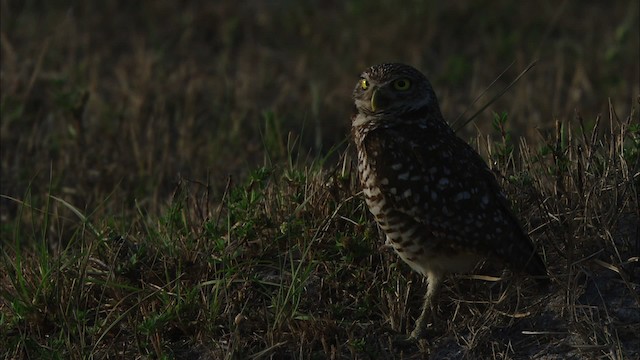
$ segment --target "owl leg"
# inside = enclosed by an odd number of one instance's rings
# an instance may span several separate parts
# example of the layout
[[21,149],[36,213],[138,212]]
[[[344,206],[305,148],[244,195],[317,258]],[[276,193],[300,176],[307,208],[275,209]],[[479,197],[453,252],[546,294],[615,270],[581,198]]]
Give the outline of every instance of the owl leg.
[[411,333],[410,338],[417,339],[423,337],[426,329],[427,316],[429,313],[433,317],[435,317],[436,302],[441,282],[444,276],[440,273],[433,272],[429,272],[427,276],[428,284],[427,291],[425,296],[421,314],[417,320],[414,330]]

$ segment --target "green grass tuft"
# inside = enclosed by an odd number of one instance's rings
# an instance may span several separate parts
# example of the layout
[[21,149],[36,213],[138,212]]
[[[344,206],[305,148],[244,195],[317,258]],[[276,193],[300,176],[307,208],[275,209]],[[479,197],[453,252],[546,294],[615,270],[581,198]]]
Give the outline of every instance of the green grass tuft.
[[[549,4],[414,2],[405,7],[389,1],[307,2],[115,3],[6,2],[0,2],[0,118],[0,354],[7,359],[144,358],[258,359],[267,358],[459,358],[482,359],[554,358],[637,358],[640,353],[639,232],[640,123],[638,113],[638,2]],[[351,90],[360,70],[383,61],[405,61],[423,70],[433,82],[445,116],[486,158],[549,267],[554,283],[547,291],[488,262],[469,275],[452,276],[444,282],[438,321],[428,330],[428,340],[402,347],[391,340],[411,330],[427,285],[386,247],[362,200],[349,141]]]

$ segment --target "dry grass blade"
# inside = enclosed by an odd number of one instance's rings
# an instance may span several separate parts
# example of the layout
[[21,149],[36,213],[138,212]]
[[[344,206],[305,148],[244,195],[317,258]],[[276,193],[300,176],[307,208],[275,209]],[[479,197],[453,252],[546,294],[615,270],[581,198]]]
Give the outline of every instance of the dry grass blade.
[[[558,6],[503,0],[488,2],[413,2],[369,1],[316,3],[299,1],[119,2],[0,1],[0,359],[56,358],[299,359],[379,358],[384,359],[458,358],[481,359],[636,359],[640,353],[638,291],[640,142],[637,51],[638,2],[564,2]],[[532,279],[503,271],[502,265],[488,261],[471,275],[447,278],[428,339],[405,347],[392,341],[409,330],[419,312],[426,283],[386,247],[362,199],[348,138],[351,110],[350,92],[360,70],[380,61],[404,61],[429,74],[444,114],[461,114],[453,124],[457,131],[492,107],[508,113],[495,128],[478,123],[478,144],[528,233],[548,266],[554,283],[541,290]],[[537,59],[513,81],[505,79],[504,59]],[[469,88],[483,90],[467,108]],[[536,76],[524,76],[535,65]]]
[[511,88],[528,72],[535,66],[537,61],[535,59],[508,85],[492,98],[484,105],[466,120],[458,127],[452,126],[455,132],[457,132],[463,128],[477,117],[481,113],[488,107],[492,104]]
[[[457,127],[457,124],[478,100],[483,97],[486,92],[493,87],[493,85],[516,63],[514,61],[506,67],[483,91],[473,100],[471,104],[467,106],[463,112],[452,122],[450,124],[451,127],[458,130],[461,129]],[[462,129],[466,124],[461,127]]]
[[101,237],[101,232],[94,227],[93,225],[80,209],[72,205],[63,199],[53,195],[51,195],[51,198],[61,203],[65,207],[74,213],[81,220],[82,224],[86,225],[98,239]]

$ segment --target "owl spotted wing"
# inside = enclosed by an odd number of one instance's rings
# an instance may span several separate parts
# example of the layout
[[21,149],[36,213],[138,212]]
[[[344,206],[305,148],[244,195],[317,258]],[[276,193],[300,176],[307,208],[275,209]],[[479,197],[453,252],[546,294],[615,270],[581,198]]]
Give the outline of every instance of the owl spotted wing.
[[444,122],[433,121],[427,126],[403,126],[401,130],[393,128],[380,128],[369,133],[365,142],[368,154],[374,158],[374,170],[380,182],[380,188],[394,210],[407,216],[420,225],[429,241],[455,249],[474,252],[484,256],[491,256],[500,258],[516,270],[538,275],[546,275],[546,268],[536,253],[530,240],[511,211],[509,205],[492,173],[480,156],[467,144],[456,136]]

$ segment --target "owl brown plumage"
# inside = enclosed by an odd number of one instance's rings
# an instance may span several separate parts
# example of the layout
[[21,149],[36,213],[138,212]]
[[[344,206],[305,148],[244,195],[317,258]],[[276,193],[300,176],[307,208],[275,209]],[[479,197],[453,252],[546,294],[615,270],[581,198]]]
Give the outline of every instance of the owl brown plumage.
[[457,137],[442,117],[434,91],[424,75],[412,67],[402,64],[382,64],[370,68],[363,72],[353,92],[357,112],[352,119],[352,135],[357,148],[360,181],[367,204],[376,221],[399,256],[416,271],[427,277],[428,285],[422,312],[410,337],[415,338],[422,336],[427,312],[432,309],[440,282],[447,273],[469,271],[483,258],[498,258],[516,271],[542,277],[547,275],[546,267],[536,252],[531,241],[514,216],[495,178],[481,157],[467,144]]

